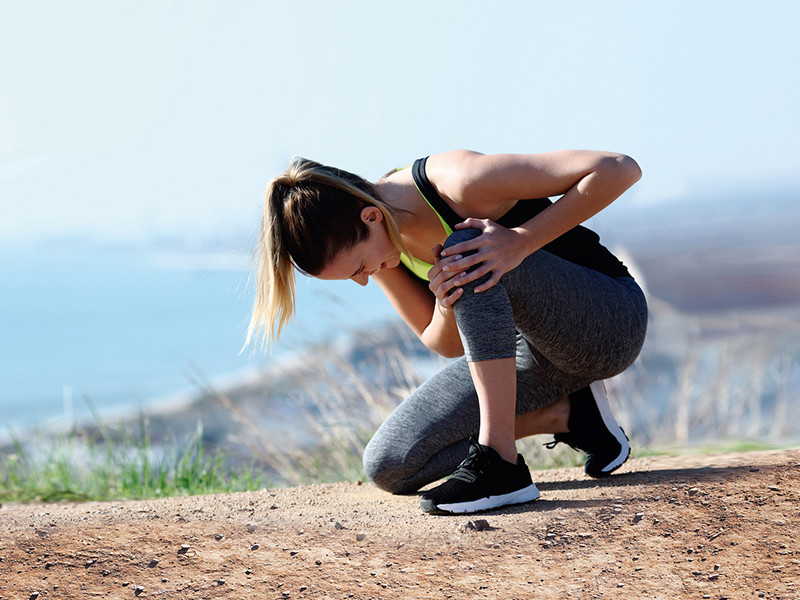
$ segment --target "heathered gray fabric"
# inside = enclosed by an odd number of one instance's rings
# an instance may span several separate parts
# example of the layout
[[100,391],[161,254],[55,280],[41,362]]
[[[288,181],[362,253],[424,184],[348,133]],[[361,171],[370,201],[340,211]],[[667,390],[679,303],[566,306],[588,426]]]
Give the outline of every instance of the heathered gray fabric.
[[[466,354],[428,380],[397,408],[375,434],[365,450],[364,465],[368,476],[381,488],[394,493],[410,493],[453,472],[467,454],[469,437],[478,435],[479,419],[478,403],[467,361],[516,356],[517,380],[517,416],[538,409],[597,380],[612,377],[629,367],[638,355],[644,340],[647,322],[647,305],[643,294],[633,278],[615,279],[540,250],[530,256],[489,290],[475,294],[472,290],[478,282],[464,286],[464,294],[453,306]],[[449,237],[445,247],[479,234],[480,230],[457,230]]]

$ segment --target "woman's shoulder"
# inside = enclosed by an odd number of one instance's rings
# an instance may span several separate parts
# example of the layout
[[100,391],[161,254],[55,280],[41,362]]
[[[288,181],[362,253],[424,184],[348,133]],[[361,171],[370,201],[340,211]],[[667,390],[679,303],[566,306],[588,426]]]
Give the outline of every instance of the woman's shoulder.
[[477,162],[484,158],[483,154],[468,150],[454,150],[442,153],[430,155],[427,159],[425,165],[425,172],[428,180],[443,198],[447,198],[461,204],[464,193],[476,171]]
[[425,167],[429,178],[439,180],[461,179],[477,161],[486,156],[474,151],[461,149],[429,155],[426,160]]
[[394,169],[385,174],[376,184],[391,197],[399,200],[398,190],[402,190],[405,198],[415,205],[418,198],[417,187],[414,178],[412,167],[417,160],[424,160],[423,169],[425,180],[430,183],[442,197],[454,199],[459,198],[464,185],[469,182],[470,173],[474,171],[475,165],[474,161],[485,155],[467,150],[455,150],[421,157],[407,166]]

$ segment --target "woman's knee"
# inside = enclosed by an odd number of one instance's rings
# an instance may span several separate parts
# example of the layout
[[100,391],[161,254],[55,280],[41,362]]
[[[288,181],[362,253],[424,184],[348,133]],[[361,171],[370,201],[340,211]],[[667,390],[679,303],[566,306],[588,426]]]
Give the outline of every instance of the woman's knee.
[[[448,248],[456,244],[474,239],[478,237],[482,234],[482,230],[475,228],[454,230],[448,237],[443,245],[443,248]],[[488,273],[477,280],[467,283],[462,286],[466,292],[471,292],[475,287],[489,279],[490,274]],[[463,256],[469,256],[476,253],[478,250],[470,250],[470,251],[459,253]],[[468,268],[466,272],[469,273],[478,267],[480,263]]]
[[[459,229],[455,230],[448,236],[443,245],[445,249],[462,242],[471,240],[481,235],[481,230],[476,228],[468,228],[466,229]],[[474,253],[474,251],[469,251],[466,255]]]
[[418,488],[408,484],[405,479],[407,475],[407,470],[404,466],[402,457],[397,455],[396,448],[393,444],[383,443],[377,434],[365,447],[363,458],[363,464],[366,474],[376,486],[385,491],[395,494],[412,493]]

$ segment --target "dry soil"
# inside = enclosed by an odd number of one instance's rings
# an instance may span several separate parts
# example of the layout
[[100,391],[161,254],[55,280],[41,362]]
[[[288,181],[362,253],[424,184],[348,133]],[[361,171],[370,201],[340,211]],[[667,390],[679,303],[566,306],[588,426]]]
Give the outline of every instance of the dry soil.
[[631,459],[617,475],[600,482],[586,478],[580,468],[535,472],[543,497],[534,503],[472,516],[431,516],[418,511],[418,496],[390,496],[368,484],[344,483],[226,495],[105,503],[6,505],[0,509],[0,592],[1,600],[77,598],[157,598],[172,599],[265,598],[270,599],[559,598],[800,598],[800,549],[796,540],[800,518],[800,449],[766,452]]

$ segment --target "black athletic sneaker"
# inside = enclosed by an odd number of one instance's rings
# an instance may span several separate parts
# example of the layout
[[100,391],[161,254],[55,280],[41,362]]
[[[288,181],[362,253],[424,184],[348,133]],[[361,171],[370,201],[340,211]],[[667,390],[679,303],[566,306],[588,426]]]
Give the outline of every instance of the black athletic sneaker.
[[570,395],[570,413],[568,421],[569,433],[555,434],[554,440],[544,445],[551,449],[560,442],[566,443],[575,449],[586,453],[585,471],[587,475],[596,478],[607,477],[627,460],[630,453],[630,444],[625,432],[617,423],[611,411],[603,381],[595,381],[589,386]]
[[426,492],[422,497],[420,504],[422,511],[430,513],[469,513],[536,500],[540,495],[536,485],[532,482],[529,470],[522,456],[518,454],[516,465],[503,460],[493,448],[479,444],[475,439],[470,439],[471,446],[467,457],[449,479],[442,484]]

